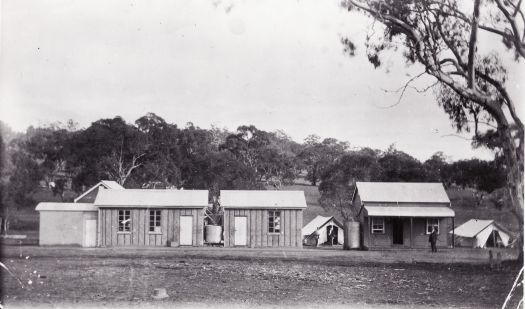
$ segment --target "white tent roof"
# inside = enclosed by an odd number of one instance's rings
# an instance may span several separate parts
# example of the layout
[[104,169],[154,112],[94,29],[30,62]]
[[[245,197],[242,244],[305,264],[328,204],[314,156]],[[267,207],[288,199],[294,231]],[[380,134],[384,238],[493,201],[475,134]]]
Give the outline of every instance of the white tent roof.
[[303,191],[284,191],[262,190],[220,190],[220,198],[221,206],[225,208],[302,208],[306,208],[307,206]]
[[376,202],[421,203],[450,203],[450,201],[442,183],[420,183],[398,182],[393,182],[389,183],[385,182],[357,182],[356,185],[358,193],[362,202]]
[[[303,236],[310,235],[315,231],[317,230],[331,220],[335,218],[331,217],[328,217],[318,216],[315,218],[302,228],[302,234]],[[341,229],[342,227],[343,226],[339,226],[338,222],[335,219],[334,221]]]
[[42,202],[37,205],[35,210],[38,211],[77,211],[81,212],[82,211],[98,211],[97,207],[90,203],[70,203],[48,202]]
[[455,217],[455,213],[453,209],[445,206],[441,207],[419,206],[365,206],[365,209],[368,216],[395,217],[436,217],[434,218],[443,217],[448,218]]
[[93,186],[82,194],[73,200],[76,202],[97,188],[101,186],[107,189],[120,190],[124,190],[125,188],[116,182],[114,181],[107,180],[103,180]]
[[470,238],[474,237],[487,227],[493,223],[493,220],[486,220],[470,219],[470,220],[459,226],[454,230],[455,235],[463,237],[467,237]]
[[499,225],[494,222],[494,220],[488,220],[470,219],[470,220],[461,225],[456,228],[455,229],[454,233],[458,236],[472,238],[470,237],[475,237],[477,235],[489,226],[493,224],[495,224],[500,229]]
[[498,232],[504,245],[508,245],[510,234],[493,220],[488,220],[470,219],[470,220],[459,226],[454,230],[454,235],[467,238],[476,238],[475,247],[484,247],[487,240],[490,236],[494,230]]
[[208,206],[208,190],[181,190],[161,189],[157,190],[151,189],[127,189],[125,190],[101,190],[98,194],[94,204],[100,207],[175,207],[184,208],[195,207],[199,208]]

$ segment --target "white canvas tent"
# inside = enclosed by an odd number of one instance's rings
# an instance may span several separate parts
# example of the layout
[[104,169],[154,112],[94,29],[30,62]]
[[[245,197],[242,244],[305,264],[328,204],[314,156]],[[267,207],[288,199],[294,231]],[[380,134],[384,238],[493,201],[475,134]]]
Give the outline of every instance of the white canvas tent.
[[470,220],[461,225],[456,228],[454,233],[456,236],[458,245],[460,246],[477,248],[496,247],[507,247],[509,244],[510,234],[507,230],[503,228],[493,220],[488,220],[470,219]]
[[[333,241],[333,245],[338,245],[344,243],[344,234],[343,225],[333,217],[328,217],[318,216],[315,218],[302,228],[303,244],[308,245],[313,245],[319,246],[326,243],[332,245],[329,241],[330,239],[329,236],[332,232],[334,236]],[[319,237],[317,243],[315,240],[317,234]]]

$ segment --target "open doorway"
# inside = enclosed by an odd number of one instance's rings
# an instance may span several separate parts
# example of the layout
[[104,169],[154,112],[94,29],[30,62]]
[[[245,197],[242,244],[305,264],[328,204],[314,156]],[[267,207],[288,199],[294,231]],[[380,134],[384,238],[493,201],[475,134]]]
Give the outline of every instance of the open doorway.
[[339,244],[338,237],[338,227],[334,225],[328,225],[327,228],[326,233],[327,231],[327,244],[330,245],[335,245]]
[[396,245],[403,245],[403,220],[399,218],[393,218],[392,223],[393,221],[393,244]]
[[491,234],[488,238],[485,246],[488,247],[492,248],[497,247],[503,247],[503,243],[500,236],[498,231],[494,230],[493,230]]

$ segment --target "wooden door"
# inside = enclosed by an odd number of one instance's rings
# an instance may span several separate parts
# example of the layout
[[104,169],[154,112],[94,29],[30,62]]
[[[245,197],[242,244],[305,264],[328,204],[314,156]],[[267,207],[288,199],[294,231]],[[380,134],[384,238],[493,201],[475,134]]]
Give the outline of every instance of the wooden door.
[[192,238],[193,240],[193,216],[180,216],[180,229],[179,233],[180,237],[180,245],[193,245]]
[[85,225],[84,236],[83,247],[95,247],[96,245],[97,224],[97,220],[95,219],[87,219],[89,220],[85,220]]
[[247,244],[247,217],[243,216],[238,216],[234,217],[235,226],[234,237],[234,245],[237,246],[246,246]]

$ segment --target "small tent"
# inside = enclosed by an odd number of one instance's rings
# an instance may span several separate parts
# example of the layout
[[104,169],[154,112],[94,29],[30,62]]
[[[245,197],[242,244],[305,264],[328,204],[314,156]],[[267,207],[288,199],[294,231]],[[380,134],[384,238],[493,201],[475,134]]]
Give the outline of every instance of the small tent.
[[318,216],[315,218],[302,228],[303,244],[312,246],[329,245],[339,245],[344,243],[344,232],[343,225],[337,220],[333,217],[328,217]]
[[470,220],[459,226],[455,229],[454,233],[456,237],[456,242],[458,246],[465,247],[481,248],[494,247],[507,247],[509,244],[510,234],[507,230],[503,228],[493,220],[488,220],[470,219]]

